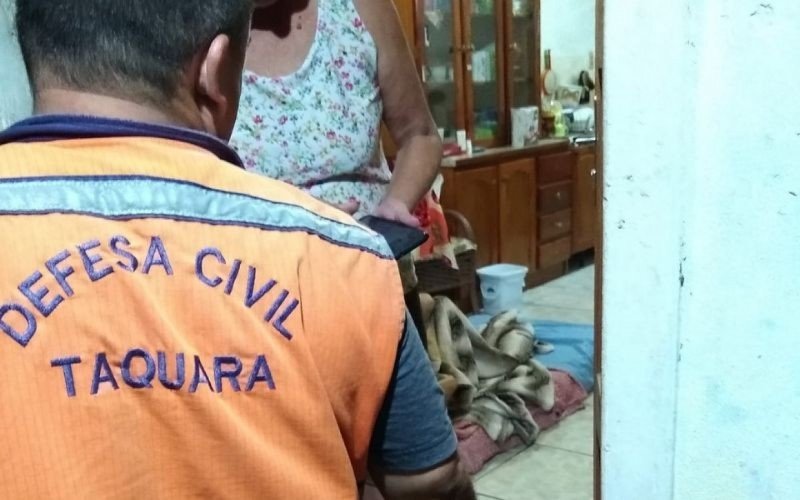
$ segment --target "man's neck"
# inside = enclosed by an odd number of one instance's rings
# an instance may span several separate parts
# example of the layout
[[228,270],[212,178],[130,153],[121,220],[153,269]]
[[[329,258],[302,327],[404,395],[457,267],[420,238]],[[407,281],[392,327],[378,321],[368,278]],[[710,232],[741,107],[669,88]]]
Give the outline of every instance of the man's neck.
[[196,113],[192,113],[186,106],[182,106],[177,103],[171,104],[163,109],[113,97],[77,91],[54,89],[47,89],[36,92],[34,115],[54,114],[67,114],[92,116],[163,125],[173,126],[203,131],[202,121]]

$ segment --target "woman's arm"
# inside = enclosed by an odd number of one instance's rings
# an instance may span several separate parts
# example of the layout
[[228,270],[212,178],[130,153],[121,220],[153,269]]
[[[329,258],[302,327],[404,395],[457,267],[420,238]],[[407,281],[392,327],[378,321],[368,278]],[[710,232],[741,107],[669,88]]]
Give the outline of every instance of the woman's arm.
[[396,10],[392,0],[354,0],[357,9],[376,43],[378,51],[378,76],[384,107],[384,121],[398,148],[393,177],[385,199],[376,211],[376,215],[412,225],[419,225],[410,212],[431,187],[440,166],[442,151],[442,144],[428,107],[422,86]]

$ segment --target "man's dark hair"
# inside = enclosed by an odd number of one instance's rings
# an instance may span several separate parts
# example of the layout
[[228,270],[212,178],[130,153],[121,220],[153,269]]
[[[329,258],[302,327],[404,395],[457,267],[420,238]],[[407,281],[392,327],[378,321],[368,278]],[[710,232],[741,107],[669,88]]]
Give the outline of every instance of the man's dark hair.
[[248,25],[253,0],[17,0],[16,24],[23,57],[34,89],[47,85],[73,90],[92,92],[122,98],[132,98],[162,104],[176,95],[184,69],[194,55],[222,33],[230,36],[233,44],[244,50],[247,42]]

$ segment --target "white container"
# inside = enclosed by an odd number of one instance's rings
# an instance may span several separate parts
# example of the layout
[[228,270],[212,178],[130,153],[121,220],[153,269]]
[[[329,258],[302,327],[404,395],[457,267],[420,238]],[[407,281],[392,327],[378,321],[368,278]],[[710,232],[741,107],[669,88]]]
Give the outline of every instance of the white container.
[[521,307],[525,282],[525,278],[528,272],[528,268],[523,266],[508,264],[497,264],[479,269],[477,273],[480,279],[480,287],[484,305],[483,312],[487,314],[494,315],[512,309]]
[[466,130],[457,130],[456,135],[457,144],[462,151],[466,153],[467,145],[467,135]]
[[516,108],[512,108],[511,114],[512,118],[512,147],[519,148],[535,143],[538,139],[539,123],[540,120],[538,107],[532,106],[530,107]]

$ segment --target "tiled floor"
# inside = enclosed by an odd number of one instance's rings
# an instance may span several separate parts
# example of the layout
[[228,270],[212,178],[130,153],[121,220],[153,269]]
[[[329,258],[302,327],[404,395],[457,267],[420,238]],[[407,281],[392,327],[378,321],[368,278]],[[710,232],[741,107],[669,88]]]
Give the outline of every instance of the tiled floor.
[[[541,435],[536,445],[530,448],[520,448],[495,458],[475,478],[479,498],[505,500],[591,500],[593,495],[593,405],[590,397],[586,409],[570,417],[561,424]],[[524,314],[539,319],[581,323],[594,323],[594,267],[587,267],[556,281],[526,292]]]

